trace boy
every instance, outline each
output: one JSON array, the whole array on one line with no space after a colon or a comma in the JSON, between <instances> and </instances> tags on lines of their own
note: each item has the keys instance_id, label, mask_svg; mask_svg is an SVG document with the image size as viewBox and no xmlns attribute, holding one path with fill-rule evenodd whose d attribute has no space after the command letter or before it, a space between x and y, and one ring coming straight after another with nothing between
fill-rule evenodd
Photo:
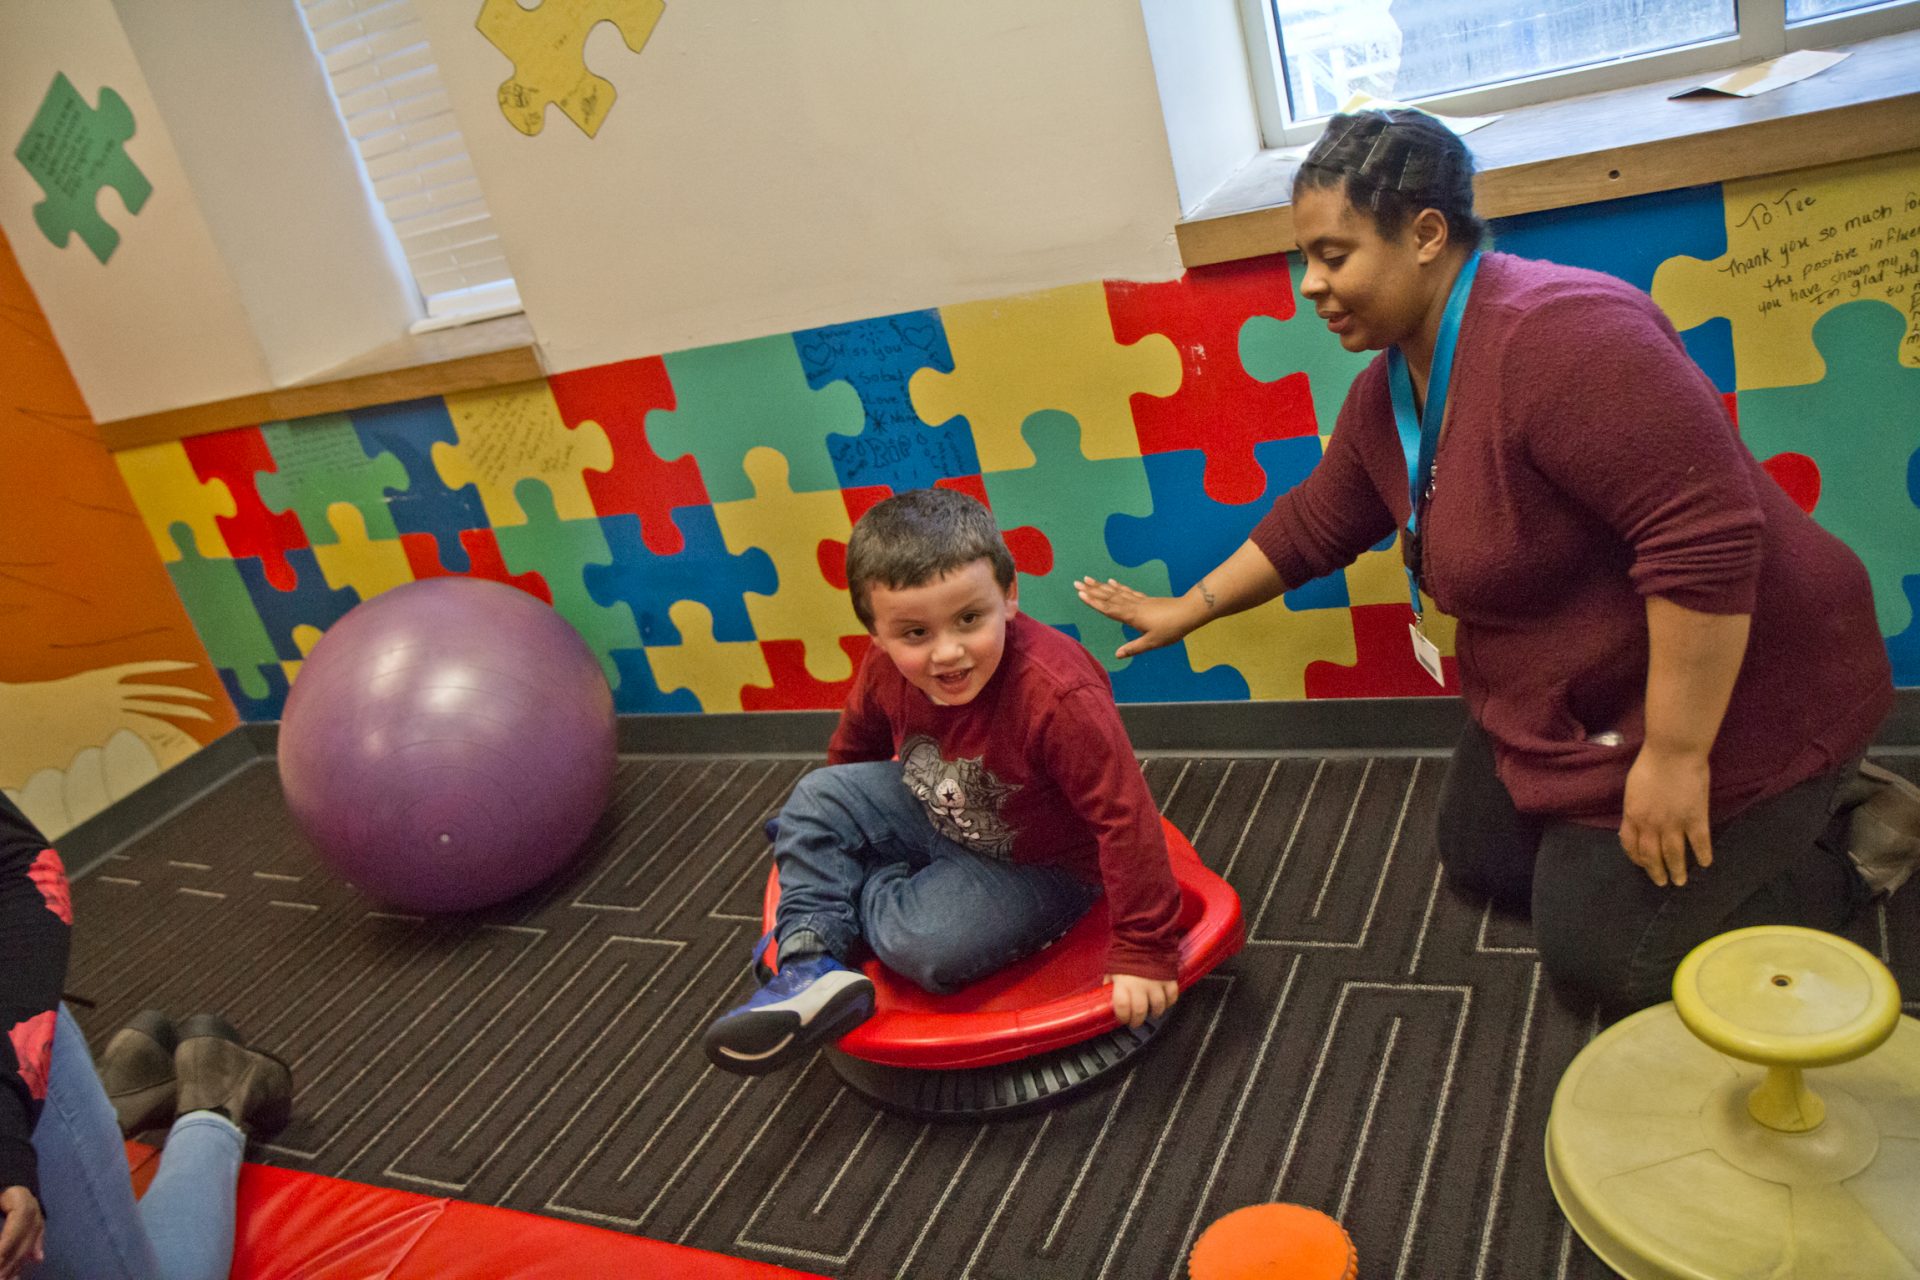
<instances>
[{"instance_id":1,"label":"boy","mask_svg":"<svg viewBox=\"0 0 1920 1280\"><path fill-rule=\"evenodd\" d=\"M781 890L774 938L780 972L745 1004L715 1020L703 1037L709 1060L728 1071L758 1075L803 1057L873 1014L873 985L852 964L862 941L891 969L937 994L955 990L1042 947L1063 933L1105 891L1113 924L1108 960L1115 1016L1130 1027L1163 1013L1177 999L1178 895L1158 817L1115 707L1106 673L1076 641L1019 613L1013 562L989 511L962 493L930 488L893 497L868 511L851 534L846 567L854 609L874 639L829 747L829 765L803 777L781 813L775 847Z\"/></svg>"}]
</instances>

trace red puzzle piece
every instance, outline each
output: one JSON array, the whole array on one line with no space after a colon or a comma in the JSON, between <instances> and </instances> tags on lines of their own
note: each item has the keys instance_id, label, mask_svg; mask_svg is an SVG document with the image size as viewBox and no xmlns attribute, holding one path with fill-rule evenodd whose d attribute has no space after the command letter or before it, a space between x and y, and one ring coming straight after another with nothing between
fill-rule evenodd
<instances>
[{"instance_id":1,"label":"red puzzle piece","mask_svg":"<svg viewBox=\"0 0 1920 1280\"><path fill-rule=\"evenodd\" d=\"M1407 626L1412 622L1412 609L1404 603L1352 606L1357 662L1350 666L1319 660L1308 664L1303 677L1307 698L1413 696L1434 696L1459 693L1456 658L1442 657L1442 669L1447 681L1444 687L1437 685L1415 659Z\"/></svg>"},{"instance_id":2,"label":"red puzzle piece","mask_svg":"<svg viewBox=\"0 0 1920 1280\"><path fill-rule=\"evenodd\" d=\"M236 504L235 517L213 517L233 558L258 557L271 586L290 593L297 588L298 573L287 561L285 551L309 547L309 539L295 511L276 513L267 508L257 491L255 476L260 472L277 472L277 466L258 427L246 427L183 439L182 445L195 473L201 481L220 480L226 484Z\"/></svg>"},{"instance_id":3,"label":"red puzzle piece","mask_svg":"<svg viewBox=\"0 0 1920 1280\"><path fill-rule=\"evenodd\" d=\"M1817 463L1806 455L1793 452L1784 452L1766 459L1762 465L1772 478L1804 512L1811 514L1819 502L1822 479Z\"/></svg>"},{"instance_id":4,"label":"red puzzle piece","mask_svg":"<svg viewBox=\"0 0 1920 1280\"><path fill-rule=\"evenodd\" d=\"M606 434L614 456L614 466L606 472L587 470L582 474L591 500L598 515L633 514L639 517L644 545L652 552L666 557L684 551L684 536L670 518L672 508L711 503L694 455L666 463L657 455L646 437L645 420L649 410L675 408L676 402L663 359L650 356L551 376L547 380L562 418L570 429L589 419L599 424Z\"/></svg>"},{"instance_id":5,"label":"red puzzle piece","mask_svg":"<svg viewBox=\"0 0 1920 1280\"><path fill-rule=\"evenodd\" d=\"M1043 532L1033 525L1001 530L1018 572L1040 577L1053 571L1054 557L1050 541ZM991 508L981 475L941 478L935 486L965 493Z\"/></svg>"},{"instance_id":6,"label":"red puzzle piece","mask_svg":"<svg viewBox=\"0 0 1920 1280\"><path fill-rule=\"evenodd\" d=\"M1204 491L1217 502L1236 505L1256 501L1266 490L1266 477L1252 450L1261 441L1313 434L1318 430L1305 375L1291 375L1269 384L1247 375L1239 360L1239 333L1246 320L1258 314L1288 320L1296 310L1285 253L1192 269L1179 280L1162 283L1106 282L1107 301L1116 340L1127 345L1157 332L1170 338L1180 353L1184 373L1180 390L1169 397L1134 394L1130 402L1142 454L1197 449L1206 453Z\"/></svg>"},{"instance_id":7,"label":"red puzzle piece","mask_svg":"<svg viewBox=\"0 0 1920 1280\"><path fill-rule=\"evenodd\" d=\"M551 605L553 601L550 588L539 572L529 572L516 575L507 571L494 531L490 528L461 530L460 539L473 567L468 572L459 573L446 569L439 558L439 547L435 535L428 533L402 533L400 539L415 580L437 577L459 576L490 579L517 588Z\"/></svg>"},{"instance_id":8,"label":"red puzzle piece","mask_svg":"<svg viewBox=\"0 0 1920 1280\"><path fill-rule=\"evenodd\" d=\"M852 673L844 681L822 682L813 677L805 665L805 642L795 639L760 642L773 682L771 688L747 684L741 688L741 705L746 711L776 710L838 709L843 706L872 643L871 636L861 634L840 638L839 645L852 661Z\"/></svg>"}]
</instances>

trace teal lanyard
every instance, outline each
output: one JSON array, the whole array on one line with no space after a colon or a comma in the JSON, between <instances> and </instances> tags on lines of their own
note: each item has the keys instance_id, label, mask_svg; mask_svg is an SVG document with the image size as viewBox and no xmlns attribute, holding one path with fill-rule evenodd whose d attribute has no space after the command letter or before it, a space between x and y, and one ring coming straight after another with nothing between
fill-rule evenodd
<instances>
[{"instance_id":1,"label":"teal lanyard","mask_svg":"<svg viewBox=\"0 0 1920 1280\"><path fill-rule=\"evenodd\" d=\"M1397 344L1387 350L1389 384L1396 425L1408 466L1410 494L1406 564L1413 610L1417 619L1422 613L1420 594L1423 555L1420 516L1430 492L1435 453L1444 418L1455 345L1481 255L1477 249L1464 265L1453 283L1436 338L1423 413L1415 413L1412 383L1403 354Z\"/></svg>"}]
</instances>

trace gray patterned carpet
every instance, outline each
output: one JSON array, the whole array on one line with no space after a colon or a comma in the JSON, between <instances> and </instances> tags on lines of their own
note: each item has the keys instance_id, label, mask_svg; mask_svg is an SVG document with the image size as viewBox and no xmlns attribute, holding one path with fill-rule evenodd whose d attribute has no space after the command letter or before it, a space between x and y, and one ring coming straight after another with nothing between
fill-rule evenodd
<instances>
[{"instance_id":1,"label":"gray patterned carpet","mask_svg":"<svg viewBox=\"0 0 1920 1280\"><path fill-rule=\"evenodd\" d=\"M136 1009L218 1010L296 1065L296 1120L255 1159L363 1181L493 1203L843 1277L1040 1280L1184 1276L1183 1257L1204 1225L1242 1204L1285 1198L1335 1213L1356 1238L1363 1276L1536 1280L1609 1274L1567 1230L1546 1186L1541 1141L1555 1082L1595 1028L1544 986L1527 925L1458 900L1441 887L1429 830L1444 762L1441 758L1149 758L1145 770L1156 799L1245 902L1248 947L1188 993L1159 1041L1118 1084L1034 1117L983 1126L931 1126L882 1115L843 1089L826 1065L749 1082L710 1070L695 1041L707 1021L745 996L767 854L760 827L807 765L783 758L623 758L613 808L574 869L536 894L473 920L424 920L370 909L312 862L286 813L271 764L256 765L104 864L76 886L77 941L69 989L100 1003L81 1018L95 1045ZM1862 922L1856 938L1890 961L1909 995L1920 990L1920 893L1909 892Z\"/></svg>"}]
</instances>

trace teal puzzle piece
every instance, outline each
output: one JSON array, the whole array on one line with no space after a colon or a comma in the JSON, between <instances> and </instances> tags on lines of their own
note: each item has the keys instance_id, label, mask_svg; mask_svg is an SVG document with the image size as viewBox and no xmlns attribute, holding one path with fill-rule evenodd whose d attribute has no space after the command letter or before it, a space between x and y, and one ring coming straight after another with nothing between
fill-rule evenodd
<instances>
[{"instance_id":1,"label":"teal puzzle piece","mask_svg":"<svg viewBox=\"0 0 1920 1280\"><path fill-rule=\"evenodd\" d=\"M350 418L342 413L265 424L260 429L278 471L258 474L256 488L267 507L277 512L295 511L312 545L333 545L340 540L326 512L334 503L349 503L362 512L369 540L394 540L400 537L388 505L388 494L408 491L411 481L403 461L387 451L370 457Z\"/></svg>"},{"instance_id":2,"label":"teal puzzle piece","mask_svg":"<svg viewBox=\"0 0 1920 1280\"><path fill-rule=\"evenodd\" d=\"M183 556L165 566L214 667L231 669L242 692L253 701L267 699L273 690L261 667L277 668L281 658L267 632L236 562L222 557L209 559L201 556L191 527L183 521L170 525L170 533Z\"/></svg>"},{"instance_id":3,"label":"teal puzzle piece","mask_svg":"<svg viewBox=\"0 0 1920 1280\"><path fill-rule=\"evenodd\" d=\"M550 588L555 609L580 633L597 657L611 686L618 690L622 672L613 655L614 650L641 649L642 640L630 606L622 600L603 607L590 595L583 576L588 566L608 566L613 558L599 519L561 520L550 488L537 479L523 479L514 487L514 496L528 516L526 524L494 529L505 565L511 573L539 572Z\"/></svg>"},{"instance_id":4,"label":"teal puzzle piece","mask_svg":"<svg viewBox=\"0 0 1920 1280\"><path fill-rule=\"evenodd\" d=\"M793 492L814 492L842 487L827 443L830 435L858 436L865 428L866 415L858 392L846 382L834 382L816 391L810 386L791 334L713 346L664 357L677 406L670 410L656 409L646 416L646 433L661 460L671 461L691 453L696 459L712 503L752 499L756 493L742 466L745 455L756 446L772 447L789 459L788 483Z\"/></svg>"},{"instance_id":5,"label":"teal puzzle piece","mask_svg":"<svg viewBox=\"0 0 1920 1280\"><path fill-rule=\"evenodd\" d=\"M1117 515L1150 516L1154 503L1142 458L1088 460L1081 449L1081 425L1070 413L1044 409L1025 418L1022 434L1036 456L1034 467L985 473L984 483L991 506L1002 528L1037 527L1053 545L1053 565L1048 573L1020 575L1020 607L1042 622L1072 625L1082 641L1110 671L1125 665L1113 653L1127 638L1122 626L1081 603L1073 584L1078 577L1117 578L1152 596L1170 594L1167 568L1159 560L1134 570L1121 566L1112 557L1107 540L1108 519Z\"/></svg>"},{"instance_id":6,"label":"teal puzzle piece","mask_svg":"<svg viewBox=\"0 0 1920 1280\"><path fill-rule=\"evenodd\" d=\"M33 207L35 222L53 245L64 248L76 233L103 265L119 245L121 235L98 213L97 198L103 186L115 189L129 214L137 215L151 194L151 183L124 150L124 143L135 134L135 120L124 99L109 87L101 87L98 108L90 107L65 74L58 73L14 154L44 190L47 198Z\"/></svg>"},{"instance_id":7,"label":"teal puzzle piece","mask_svg":"<svg viewBox=\"0 0 1920 1280\"><path fill-rule=\"evenodd\" d=\"M1371 353L1348 353L1316 314L1312 303L1299 296L1299 284L1303 269L1298 252L1288 256L1289 272L1296 296L1295 315L1284 321L1268 316L1252 316L1242 325L1239 335L1239 358L1248 375L1260 382L1273 382L1297 372L1305 372L1320 435L1330 435L1351 382L1373 357Z\"/></svg>"},{"instance_id":8,"label":"teal puzzle piece","mask_svg":"<svg viewBox=\"0 0 1920 1280\"><path fill-rule=\"evenodd\" d=\"M1815 322L1811 334L1827 368L1820 383L1738 392L1739 432L1755 456L1763 460L1786 451L1809 456L1820 469L1820 498L1813 512L1814 519L1849 545L1863 561L1870 576L1881 635L1899 636L1913 618L1902 580L1920 571L1920 513L1907 484L1908 469L1920 445L1920 372L1898 362L1906 321L1899 311L1882 301L1865 300L1834 308Z\"/></svg>"}]
</instances>

